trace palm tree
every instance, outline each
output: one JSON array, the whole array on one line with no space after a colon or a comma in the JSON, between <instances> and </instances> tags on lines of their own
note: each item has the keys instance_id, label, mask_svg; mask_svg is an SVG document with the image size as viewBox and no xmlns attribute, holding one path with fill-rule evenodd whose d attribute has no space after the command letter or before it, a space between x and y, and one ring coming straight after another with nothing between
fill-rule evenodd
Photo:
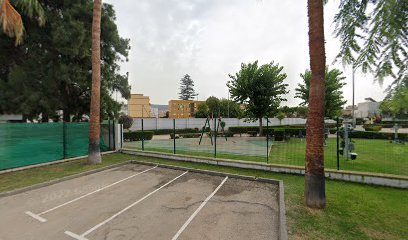
<instances>
[{"instance_id":1,"label":"palm tree","mask_svg":"<svg viewBox=\"0 0 408 240\"><path fill-rule=\"evenodd\" d=\"M99 146L100 136L100 98L101 76L100 44L101 24L102 0L94 0L93 13L92 36L92 90L90 110L90 122L89 145L89 151L88 164L97 164L101 163L100 144Z\"/></svg>"},{"instance_id":2,"label":"palm tree","mask_svg":"<svg viewBox=\"0 0 408 240\"><path fill-rule=\"evenodd\" d=\"M324 160L324 120L325 108L324 104L325 96L325 57L324 34L323 5L323 0L308 0L309 41L309 47L310 63L312 74L310 85L309 102L309 112L307 122L306 162L305 165L305 187L304 191L305 197L305 203L308 207L315 208L324 208L326 204L325 191Z\"/></svg>"},{"instance_id":3,"label":"palm tree","mask_svg":"<svg viewBox=\"0 0 408 240\"><path fill-rule=\"evenodd\" d=\"M16 46L22 43L23 39L24 31L24 25L20 14L12 5L9 0L0 0L0 23L2 27L3 32L8 36L12 38L15 37L15 42ZM40 3L36 0L14 0L15 6L19 7L28 17L32 18L35 16L40 26L43 26L45 23L45 14L43 9Z\"/></svg>"}]
</instances>

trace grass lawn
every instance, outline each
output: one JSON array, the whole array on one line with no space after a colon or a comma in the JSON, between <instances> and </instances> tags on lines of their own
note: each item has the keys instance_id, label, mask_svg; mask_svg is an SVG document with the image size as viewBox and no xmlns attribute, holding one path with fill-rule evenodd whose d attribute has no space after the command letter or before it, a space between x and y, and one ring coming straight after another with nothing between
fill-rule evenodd
<instances>
[{"instance_id":1,"label":"grass lawn","mask_svg":"<svg viewBox=\"0 0 408 240\"><path fill-rule=\"evenodd\" d=\"M355 151L358 155L357 160L345 160L343 156L340 156L340 170L346 170L389 174L408 176L408 144L397 144L391 143L387 140L359 139L352 139L355 146ZM305 139L293 138L285 142L273 142L269 156L269 163L300 166L304 166L305 153L306 143ZM217 150L217 157L222 158L244 160L260 162L266 162L266 141L256 141L264 145L259 148L255 141L248 140L246 144L240 144L236 146L233 144L229 145L230 153L223 150ZM179 154L209 157L214 157L214 150L207 147L183 143L183 142L177 139L176 146L176 152ZM336 169L337 165L336 149L337 149L336 139L330 138L327 142L325 148L325 165L327 168ZM158 152L173 153L172 140L164 141L157 141L153 140L145 142L145 150ZM127 148L141 149L141 142L127 143Z\"/></svg>"},{"instance_id":2,"label":"grass lawn","mask_svg":"<svg viewBox=\"0 0 408 240\"><path fill-rule=\"evenodd\" d=\"M85 160L64 163L0 175L0 192L15 189L69 175L133 159L178 166L253 176L283 180L285 188L285 200L287 213L289 234L290 239L408 239L408 234L407 224L408 220L408 190L371 186L330 180L326 181L327 208L323 210L314 210L303 207L303 195L304 181L302 176L272 173L260 171L208 165L134 156L122 154L111 154L103 156L103 164L95 166L85 166Z\"/></svg>"}]
</instances>

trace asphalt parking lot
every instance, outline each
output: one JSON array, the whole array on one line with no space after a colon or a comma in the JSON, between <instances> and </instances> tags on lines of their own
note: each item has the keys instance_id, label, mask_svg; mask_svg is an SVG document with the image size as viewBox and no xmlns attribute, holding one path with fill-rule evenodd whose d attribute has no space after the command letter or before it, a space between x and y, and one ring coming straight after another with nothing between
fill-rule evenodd
<instances>
[{"instance_id":1,"label":"asphalt parking lot","mask_svg":"<svg viewBox=\"0 0 408 240\"><path fill-rule=\"evenodd\" d=\"M279 186L275 184L227 176L207 174L180 169L175 169L139 164L128 164L119 167L57 183L49 186L6 197L0 198L0 240L35 239L35 240L74 239L84 240L89 239L200 239L279 239Z\"/></svg>"}]
</instances>

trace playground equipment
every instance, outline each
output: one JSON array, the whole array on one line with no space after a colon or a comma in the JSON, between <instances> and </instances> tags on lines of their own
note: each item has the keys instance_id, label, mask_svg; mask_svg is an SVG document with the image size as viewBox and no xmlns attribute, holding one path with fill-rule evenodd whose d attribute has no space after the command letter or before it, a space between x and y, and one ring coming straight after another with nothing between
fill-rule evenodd
<instances>
[{"instance_id":1,"label":"playground equipment","mask_svg":"<svg viewBox=\"0 0 408 240\"><path fill-rule=\"evenodd\" d=\"M211 145L213 145L213 137L215 138L219 131L220 126L221 128L221 130L224 137L227 142L227 137L225 133L225 122L223 122L221 117L218 117L218 121L216 124L217 118L214 118L214 135L211 131L211 127L210 120L213 119L208 116L204 125L202 129L200 138L199 143L199 145L201 145L202 139L205 133L207 133L210 138L211 142ZM210 131L205 131L208 129ZM207 126L208 123L208 128Z\"/></svg>"},{"instance_id":2,"label":"playground equipment","mask_svg":"<svg viewBox=\"0 0 408 240\"><path fill-rule=\"evenodd\" d=\"M353 152L355 149L355 147L351 140L351 139L349 136L349 134L353 129L351 124L345 123L344 126L343 136L343 140L341 144L342 145L342 149L340 149L340 153L342 153L344 158L347 160L356 160L358 155L357 153Z\"/></svg>"}]
</instances>

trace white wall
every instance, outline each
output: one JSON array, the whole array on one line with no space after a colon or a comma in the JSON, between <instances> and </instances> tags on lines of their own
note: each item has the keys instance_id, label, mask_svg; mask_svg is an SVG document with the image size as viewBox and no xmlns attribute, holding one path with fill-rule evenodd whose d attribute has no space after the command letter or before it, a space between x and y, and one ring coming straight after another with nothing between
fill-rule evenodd
<instances>
[{"instance_id":1,"label":"white wall","mask_svg":"<svg viewBox=\"0 0 408 240\"><path fill-rule=\"evenodd\" d=\"M143 121L144 126L144 130L170 129L174 128L173 127L173 119L163 118L145 118ZM175 124L176 129L193 128L198 128L200 129L204 126L206 119L200 118L186 118L182 119L176 119ZM224 118L222 119L226 124L226 128L234 126L258 126L260 121L250 122L246 122L245 119L229 118ZM282 125L298 125L306 123L306 119L296 118L286 118L282 120ZM141 130L141 118L134 118L133 126L129 129L133 131ZM269 121L270 121L269 126L280 126L280 121L276 118L270 118ZM263 119L263 125L266 126L266 119ZM325 121L333 123L336 121L330 120ZM211 126L213 125L213 121L211 121Z\"/></svg>"}]
</instances>

